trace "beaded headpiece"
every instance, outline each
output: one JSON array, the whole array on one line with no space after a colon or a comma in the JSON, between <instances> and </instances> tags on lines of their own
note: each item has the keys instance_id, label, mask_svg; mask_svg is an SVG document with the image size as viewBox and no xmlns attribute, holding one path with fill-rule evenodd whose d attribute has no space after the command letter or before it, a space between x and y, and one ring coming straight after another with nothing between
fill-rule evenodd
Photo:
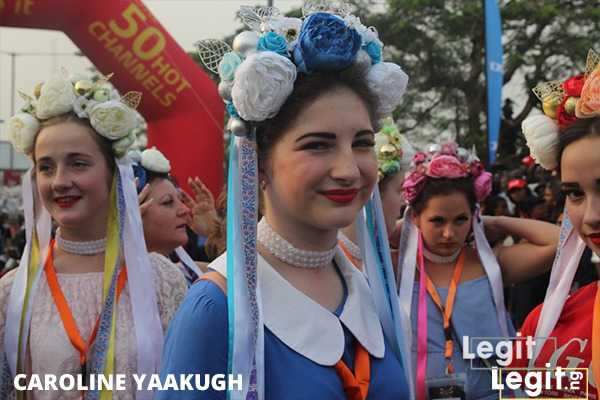
<instances>
[{"instance_id":1,"label":"beaded headpiece","mask_svg":"<svg viewBox=\"0 0 600 400\"><path fill-rule=\"evenodd\" d=\"M531 154L542 167L548 170L554 170L558 165L558 137L560 132L579 119L593 118L600 116L600 54L591 49L588 53L585 72L563 81L552 81L539 84L532 90L542 103L543 115L530 116L523 121L522 128Z\"/></svg>"},{"instance_id":2,"label":"beaded headpiece","mask_svg":"<svg viewBox=\"0 0 600 400\"><path fill-rule=\"evenodd\" d=\"M128 92L122 98L108 82L112 74L95 81L69 76L64 69L61 74L37 85L32 96L19 92L25 103L20 112L8 119L8 133L15 148L25 154L31 154L35 138L41 127L40 123L54 117L73 112L80 118L89 119L91 125L97 133L113 142L113 152L118 157L122 157L134 143L136 138L134 130L138 123L138 117L135 111L141 100L141 92Z\"/></svg>"}]
</instances>

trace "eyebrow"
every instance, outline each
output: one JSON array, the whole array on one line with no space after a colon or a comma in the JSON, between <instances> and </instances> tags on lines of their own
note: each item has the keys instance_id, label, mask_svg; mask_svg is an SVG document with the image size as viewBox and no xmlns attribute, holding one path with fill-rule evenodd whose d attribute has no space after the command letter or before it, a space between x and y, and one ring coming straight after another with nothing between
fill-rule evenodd
<instances>
[{"instance_id":1,"label":"eyebrow","mask_svg":"<svg viewBox=\"0 0 600 400\"><path fill-rule=\"evenodd\" d=\"M71 152L73 153L68 153L66 156L66 158L74 158L79 157L92 158L92 156L88 154L76 152ZM39 157L38 161L46 161L54 159L50 156Z\"/></svg>"},{"instance_id":2,"label":"eyebrow","mask_svg":"<svg viewBox=\"0 0 600 400\"><path fill-rule=\"evenodd\" d=\"M298 142L308 138L317 138L324 139L333 140L337 137L334 133L328 132L310 132L308 133L303 135L296 139L296 142Z\"/></svg>"},{"instance_id":3,"label":"eyebrow","mask_svg":"<svg viewBox=\"0 0 600 400\"><path fill-rule=\"evenodd\" d=\"M581 186L577 183L573 182L564 182L560 184L561 190L573 189L577 189Z\"/></svg>"}]
</instances>

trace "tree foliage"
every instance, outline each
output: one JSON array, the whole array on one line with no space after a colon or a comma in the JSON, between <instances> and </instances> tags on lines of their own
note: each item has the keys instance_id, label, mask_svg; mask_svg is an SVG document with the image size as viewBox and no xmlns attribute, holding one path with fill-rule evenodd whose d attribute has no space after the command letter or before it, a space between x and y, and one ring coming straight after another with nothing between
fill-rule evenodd
<instances>
[{"instance_id":1,"label":"tree foliage","mask_svg":"<svg viewBox=\"0 0 600 400\"><path fill-rule=\"evenodd\" d=\"M404 103L395 113L400 127L414 138L425 136L433 137L440 132L452 131L463 146L477 145L480 154L484 154L486 135L485 47L483 5L482 0L387 0L384 11L373 12L372 1L355 1L357 13L365 24L376 26L386 47L386 57L400 64L410 76L409 88ZM583 70L587 51L600 43L600 2L596 0L500 0L503 31L505 84L511 84L526 100L523 107L515 112L511 119L503 124L504 128L519 127L521 122L538 103L530 89L539 82L565 78Z\"/></svg>"}]
</instances>

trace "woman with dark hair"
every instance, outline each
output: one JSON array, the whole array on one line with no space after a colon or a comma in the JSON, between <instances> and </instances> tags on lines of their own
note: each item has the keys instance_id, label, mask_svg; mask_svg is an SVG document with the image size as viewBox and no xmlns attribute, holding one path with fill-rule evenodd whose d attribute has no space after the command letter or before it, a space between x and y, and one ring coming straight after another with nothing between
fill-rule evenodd
<instances>
[{"instance_id":1,"label":"woman with dark hair","mask_svg":"<svg viewBox=\"0 0 600 400\"><path fill-rule=\"evenodd\" d=\"M474 154L451 143L432 146L429 152L415 155L413 166L404 183L404 196L410 207L404 223L400 248L402 272L400 290L400 304L411 317L413 332L412 349L416 367L416 391L418 399L424 399L427 393L434 398L441 390L452 397L483 398L498 398L498 393L492 389L490 372L480 369L486 366L479 360L472 360L479 369L471 369L471 360L465 360L462 355L463 337L508 337L515 333L504 307L503 286L539 274L548 268L554 255L559 230L553 225L542 222L506 217L484 217L485 229L491 237L510 235L526 238L527 243L491 249L486 238L478 207L491 191L491 176Z\"/></svg>"},{"instance_id":2,"label":"woman with dark hair","mask_svg":"<svg viewBox=\"0 0 600 400\"><path fill-rule=\"evenodd\" d=\"M91 374L102 374L107 371L121 374L154 373L160 361L163 334L186 289L184 278L175 267L152 262L147 256L131 167L128 158L122 158L135 138L131 133L137 121L133 108L139 100L139 95L130 92L122 98L112 92L105 79L95 82L58 76L38 86L34 98L25 97L27 102L22 111L8 120L9 132L16 148L31 156L33 167L23 179L23 191L27 244L18 269L0 280L0 346L2 350L0 377L0 398L7 399L15 395L13 380L16 374L63 375L81 375L85 383ZM91 387L86 396L151 398L152 391L136 393L135 382L127 378L126 391L115 392ZM77 387L67 391L43 391L34 389L31 395L39 399L79 398L82 394ZM54 239L51 238L51 219L58 226Z\"/></svg>"},{"instance_id":3,"label":"woman with dark hair","mask_svg":"<svg viewBox=\"0 0 600 400\"><path fill-rule=\"evenodd\" d=\"M373 148L378 117L396 108L408 79L397 65L381 62L381 45L375 30L367 29L353 15L324 12L322 3L314 10L306 7L304 21L260 9L245 22L256 31L241 32L234 40L233 51L226 53L219 66L220 88L232 119L228 126L235 135L229 157L227 252L208 266L216 272L205 273L206 279L193 286L169 329L163 360L162 374L176 373L242 374L242 384L229 387L229 393L212 389L202 392L161 392L158 399L204 399L247 398L270 399L385 399L410 397L408 365L403 356L403 345L392 330L384 331L376 304L390 304L390 298L378 303L363 274L355 268L337 247L338 230L352 223L369 198L377 179L377 163ZM256 226L256 185L260 188L262 220ZM240 13L244 19L256 9L245 8ZM258 165L254 170L254 154Z\"/></svg>"},{"instance_id":4,"label":"woman with dark hair","mask_svg":"<svg viewBox=\"0 0 600 400\"><path fill-rule=\"evenodd\" d=\"M522 328L523 335L557 338L555 343L538 342L535 347L533 357L529 362L529 367L544 367L549 362L551 367L588 368L588 388L582 387L575 393L569 392L570 396L598 398L600 381L600 284L597 280L570 294L570 289L584 250L588 247L596 254L600 254L600 150L600 55L590 49L585 73L568 79L560 84L553 82L539 85L533 90L543 103L544 115L531 116L523 122L523 130L532 155L544 169L557 171L561 182L561 190L566 198L565 211L561 228L561 240L544 303L530 313ZM515 366L527 366L526 361Z\"/></svg>"}]
</instances>

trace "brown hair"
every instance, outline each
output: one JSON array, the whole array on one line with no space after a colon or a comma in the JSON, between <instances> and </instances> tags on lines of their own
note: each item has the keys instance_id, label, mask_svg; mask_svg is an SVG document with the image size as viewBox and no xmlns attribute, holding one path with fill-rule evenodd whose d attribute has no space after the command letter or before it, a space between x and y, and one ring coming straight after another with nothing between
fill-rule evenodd
<instances>
[{"instance_id":1,"label":"brown hair","mask_svg":"<svg viewBox=\"0 0 600 400\"><path fill-rule=\"evenodd\" d=\"M62 123L72 122L89 129L91 133L91 137L98 146L106 162L112 176L116 169L116 163L114 157L112 146L112 142L108 139L96 133L95 129L91 125L88 119L79 118L75 113L71 112L50 118L41 122L40 130L35 138L32 153L32 158L35 165L36 160L35 155L35 147L39 133L44 128Z\"/></svg>"},{"instance_id":2,"label":"brown hair","mask_svg":"<svg viewBox=\"0 0 600 400\"><path fill-rule=\"evenodd\" d=\"M376 129L377 119L376 109L377 99L368 87L364 78L359 70L353 66L341 72L320 72L309 74L299 74L295 82L293 91L287 99L276 116L257 125L257 152L259 164L267 160L273 147L281 137L284 131L294 122L303 108L326 92L341 88L347 88L360 97L368 111L372 123Z\"/></svg>"},{"instance_id":3,"label":"brown hair","mask_svg":"<svg viewBox=\"0 0 600 400\"><path fill-rule=\"evenodd\" d=\"M439 179L427 178L421 191L419 194L411 204L412 207L416 215L420 214L425 208L429 200L433 197L441 195L449 195L457 192L464 194L469 204L471 211L474 212L477 204L473 180L473 177L466 177L457 179L441 178Z\"/></svg>"},{"instance_id":4,"label":"brown hair","mask_svg":"<svg viewBox=\"0 0 600 400\"><path fill-rule=\"evenodd\" d=\"M559 165L558 172L560 177L560 166L563 152L568 145L589 136L600 136L600 117L595 117L593 118L579 119L560 132L559 137L559 146L558 161Z\"/></svg>"}]
</instances>

